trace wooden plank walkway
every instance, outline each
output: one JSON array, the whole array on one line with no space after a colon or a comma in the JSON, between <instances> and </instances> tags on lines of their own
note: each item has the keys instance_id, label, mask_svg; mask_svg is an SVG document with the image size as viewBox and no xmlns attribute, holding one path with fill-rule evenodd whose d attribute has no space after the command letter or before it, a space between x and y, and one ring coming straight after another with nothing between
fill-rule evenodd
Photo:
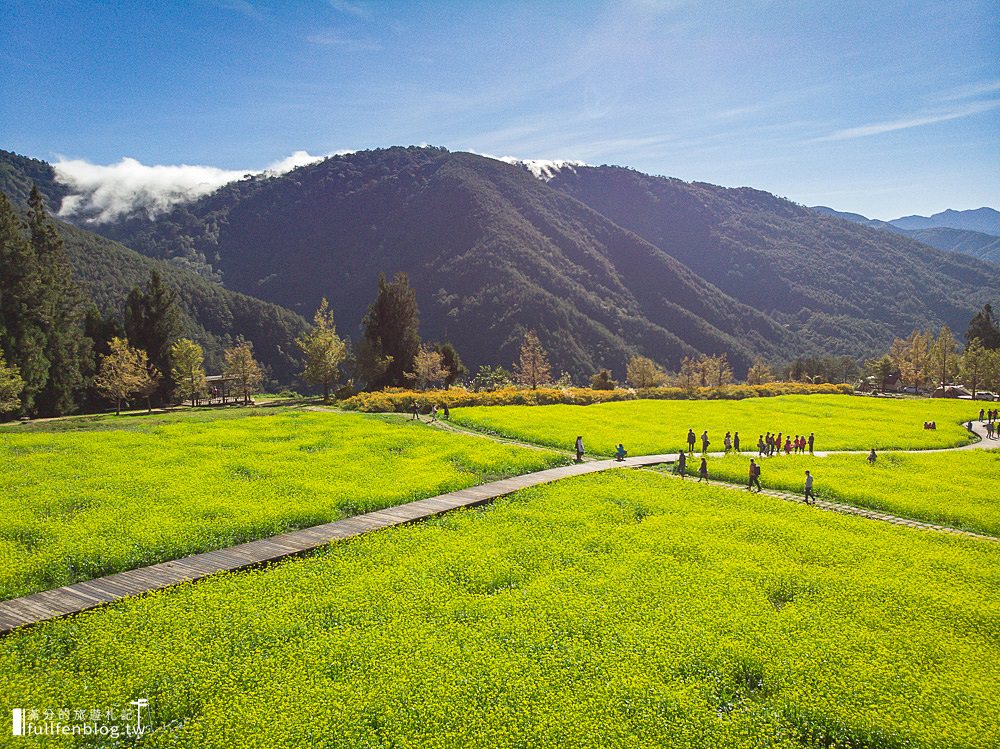
<instances>
[{"instance_id":1,"label":"wooden plank walkway","mask_svg":"<svg viewBox=\"0 0 1000 749\"><path fill-rule=\"evenodd\" d=\"M126 597L135 596L203 578L224 571L233 571L275 562L288 557L302 554L334 542L382 529L423 520L458 508L473 507L522 489L570 477L603 471L611 468L652 466L673 460L668 455L630 457L622 462L611 460L592 461L549 469L468 488L357 516L230 547L189 556L0 602L0 637L18 628L92 609Z\"/></svg>"}]
</instances>

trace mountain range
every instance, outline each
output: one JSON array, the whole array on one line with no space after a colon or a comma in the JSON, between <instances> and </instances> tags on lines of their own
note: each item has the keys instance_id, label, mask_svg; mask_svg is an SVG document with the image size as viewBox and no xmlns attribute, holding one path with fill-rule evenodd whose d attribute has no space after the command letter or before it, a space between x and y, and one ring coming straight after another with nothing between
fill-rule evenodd
<instances>
[{"instance_id":1,"label":"mountain range","mask_svg":"<svg viewBox=\"0 0 1000 749\"><path fill-rule=\"evenodd\" d=\"M947 210L929 217L909 216L889 221L870 219L860 214L842 212L823 206L817 206L813 209L823 214L907 236L939 249L968 255L1000 264L1000 212L987 207L966 211Z\"/></svg>"},{"instance_id":2,"label":"mountain range","mask_svg":"<svg viewBox=\"0 0 1000 749\"><path fill-rule=\"evenodd\" d=\"M213 288L226 299L265 300L253 312L255 322L283 319L282 333L273 336L273 355L289 355L288 338L324 295L331 300L341 332L356 338L380 273L407 272L417 293L425 339L453 341L469 365L513 362L524 330L537 329L557 368L581 378L604 366L621 374L628 356L640 352L674 369L684 355L727 352L739 373L758 355L775 362L799 355L842 354L868 357L911 330L945 323L962 332L979 306L1000 296L1000 266L934 248L906 236L820 213L758 190L726 188L646 175L627 168L573 164L532 172L530 166L436 148L397 147L336 156L280 176L248 177L155 217L139 213L113 223L86 224L76 229L109 252L137 251L199 288ZM14 192L35 181L55 208L66 194L49 165L0 152L0 189ZM121 298L106 273L90 280L95 297Z\"/></svg>"}]
</instances>

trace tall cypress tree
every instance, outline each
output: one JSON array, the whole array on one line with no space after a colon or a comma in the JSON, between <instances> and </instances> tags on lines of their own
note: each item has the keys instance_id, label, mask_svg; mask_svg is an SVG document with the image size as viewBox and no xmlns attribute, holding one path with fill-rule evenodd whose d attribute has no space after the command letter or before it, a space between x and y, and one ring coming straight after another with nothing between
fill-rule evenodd
<instances>
[{"instance_id":1,"label":"tall cypress tree","mask_svg":"<svg viewBox=\"0 0 1000 749\"><path fill-rule=\"evenodd\" d=\"M85 385L86 376L91 375L90 358L92 343L84 334L84 299L72 274L72 268L57 229L47 214L42 195L34 185L29 198L28 225L41 279L41 305L46 336L44 352L49 365L45 384L36 400L36 412L43 416L56 416L74 412Z\"/></svg>"},{"instance_id":2,"label":"tall cypress tree","mask_svg":"<svg viewBox=\"0 0 1000 749\"><path fill-rule=\"evenodd\" d=\"M157 271L153 270L145 289L133 288L127 299L125 315L125 329L130 344L145 351L151 364L161 373L168 373L172 371L171 346L184 332L176 292L165 283ZM169 399L172 387L168 377L164 377L155 395L161 403Z\"/></svg>"},{"instance_id":3,"label":"tall cypress tree","mask_svg":"<svg viewBox=\"0 0 1000 749\"><path fill-rule=\"evenodd\" d=\"M973 317L966 332L966 341L970 343L977 338L985 349L1000 349L1000 326L993 312L992 306L987 302Z\"/></svg>"},{"instance_id":4,"label":"tall cypress tree","mask_svg":"<svg viewBox=\"0 0 1000 749\"><path fill-rule=\"evenodd\" d=\"M45 386L50 365L45 355L45 337L40 270L33 246L24 235L18 215L5 195L0 192L0 308L0 346L7 354L8 363L17 367L24 384L21 394L21 413L25 415L35 412L36 398Z\"/></svg>"},{"instance_id":5,"label":"tall cypress tree","mask_svg":"<svg viewBox=\"0 0 1000 749\"><path fill-rule=\"evenodd\" d=\"M387 283L383 274L379 276L377 296L370 306L363 322L367 350L378 356L391 357L382 374L368 383L370 389L380 389L385 387L404 386L406 382L405 374L412 369L415 356L420 348L421 340L419 334L419 313L415 293L406 274L400 271L391 282Z\"/></svg>"}]
</instances>

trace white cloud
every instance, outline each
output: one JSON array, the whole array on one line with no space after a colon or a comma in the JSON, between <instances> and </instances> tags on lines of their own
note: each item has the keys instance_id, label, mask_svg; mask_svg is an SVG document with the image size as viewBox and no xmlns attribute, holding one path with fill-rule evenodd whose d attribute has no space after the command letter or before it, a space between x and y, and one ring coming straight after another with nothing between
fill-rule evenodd
<instances>
[{"instance_id":1,"label":"white cloud","mask_svg":"<svg viewBox=\"0 0 1000 749\"><path fill-rule=\"evenodd\" d=\"M367 18L369 9L360 3L347 0L329 0L330 6L337 11L360 18Z\"/></svg>"},{"instance_id":2,"label":"white cloud","mask_svg":"<svg viewBox=\"0 0 1000 749\"><path fill-rule=\"evenodd\" d=\"M876 123L840 130L825 136L815 138L812 142L838 141L870 136L963 118L990 110L1000 106L1000 100L993 100L974 104L954 110L933 113L890 121Z\"/></svg>"},{"instance_id":3,"label":"white cloud","mask_svg":"<svg viewBox=\"0 0 1000 749\"><path fill-rule=\"evenodd\" d=\"M53 165L58 181L68 186L72 193L63 200L59 213L63 217L83 217L91 223L107 222L141 209L151 217L164 212L179 203L189 201L210 193L228 183L241 179L250 174L279 175L301 166L347 152L341 151L323 156L314 156L304 151L297 151L289 156L273 163L263 170L228 170L202 165L146 165L133 158L126 157L117 163L105 165L94 164L82 159L61 159Z\"/></svg>"},{"instance_id":4,"label":"white cloud","mask_svg":"<svg viewBox=\"0 0 1000 749\"><path fill-rule=\"evenodd\" d=\"M347 35L336 29L324 29L309 35L305 39L310 43L318 45L335 47L350 51L377 51L383 49L377 41L371 39L354 37Z\"/></svg>"},{"instance_id":5,"label":"white cloud","mask_svg":"<svg viewBox=\"0 0 1000 749\"><path fill-rule=\"evenodd\" d=\"M552 179L559 170L566 169L572 170L576 167L584 167L589 165L585 162L578 160L527 159L510 156L497 157L490 154L473 152L481 156L499 161L524 167L537 178L546 182Z\"/></svg>"}]
</instances>

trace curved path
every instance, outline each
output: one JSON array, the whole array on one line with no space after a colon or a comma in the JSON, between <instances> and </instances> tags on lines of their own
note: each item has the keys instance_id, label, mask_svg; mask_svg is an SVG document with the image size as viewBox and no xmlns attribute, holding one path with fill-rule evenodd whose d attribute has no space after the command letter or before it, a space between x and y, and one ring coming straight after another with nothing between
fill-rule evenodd
<instances>
[{"instance_id":1,"label":"curved path","mask_svg":"<svg viewBox=\"0 0 1000 749\"><path fill-rule=\"evenodd\" d=\"M456 509L480 505L522 489L570 477L619 468L642 468L673 463L675 454L628 457L624 461L592 460L505 479L345 519L213 551L193 555L0 602L0 636L22 627L88 610L128 597L135 596L203 578L224 571L233 571L275 562L285 558L303 554L336 541L391 527L419 521ZM1000 538L961 531L842 504L818 501L815 507L913 527L1000 542ZM977 422L975 431L982 441L958 449L1000 447L1000 442L986 439L983 424ZM766 495L793 501L801 501L796 495L765 490ZM711 482L715 486L742 490L739 485Z\"/></svg>"}]
</instances>

